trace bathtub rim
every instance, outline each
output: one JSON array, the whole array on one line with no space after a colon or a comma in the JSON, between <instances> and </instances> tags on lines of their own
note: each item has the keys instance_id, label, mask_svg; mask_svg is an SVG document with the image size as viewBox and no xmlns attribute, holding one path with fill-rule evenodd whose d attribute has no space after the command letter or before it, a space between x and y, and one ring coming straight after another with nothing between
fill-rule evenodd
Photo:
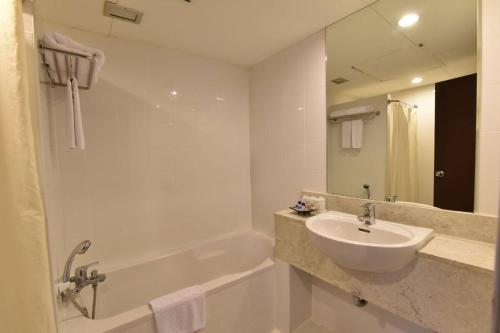
<instances>
[{"instance_id":1,"label":"bathtub rim","mask_svg":"<svg viewBox=\"0 0 500 333\"><path fill-rule=\"evenodd\" d=\"M240 236L250 234L269 243L271 248L270 252L270 256L273 256L274 239L266 234L252 229L245 229L228 233L212 238L204 240L192 242L179 246L165 249L155 253L151 253L143 256L136 257L126 261L122 260L117 261L106 264L107 263L100 264L102 272L111 273L129 268L134 266L146 264L153 261L165 259L169 257L174 256L186 251L193 250L199 247L213 243L226 240Z\"/></svg>"}]
</instances>

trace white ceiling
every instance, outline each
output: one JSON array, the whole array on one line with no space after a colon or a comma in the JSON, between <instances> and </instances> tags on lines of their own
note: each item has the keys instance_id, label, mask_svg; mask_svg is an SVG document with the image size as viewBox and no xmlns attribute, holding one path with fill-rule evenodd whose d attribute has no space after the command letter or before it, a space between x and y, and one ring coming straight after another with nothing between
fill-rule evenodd
<instances>
[{"instance_id":1,"label":"white ceiling","mask_svg":"<svg viewBox=\"0 0 500 333\"><path fill-rule=\"evenodd\" d=\"M253 65L345 16L362 8L376 0L193 0L190 4L182 0L119 0L119 4L145 12L142 22L138 25L102 16L104 0L39 0L38 11L44 20L92 32L123 38L145 41L164 46L241 65Z\"/></svg>"},{"instance_id":2,"label":"white ceiling","mask_svg":"<svg viewBox=\"0 0 500 333\"><path fill-rule=\"evenodd\" d=\"M477 0L380 0L370 6L328 27L327 32L327 81L329 105L392 92L414 87L410 80L419 75L425 80L419 85L425 85L476 72L477 64L476 28L477 22ZM402 29L396 23L406 13L418 13L421 17L420 21L412 27ZM349 82L339 85L329 82L338 77L347 78Z\"/></svg>"}]
</instances>

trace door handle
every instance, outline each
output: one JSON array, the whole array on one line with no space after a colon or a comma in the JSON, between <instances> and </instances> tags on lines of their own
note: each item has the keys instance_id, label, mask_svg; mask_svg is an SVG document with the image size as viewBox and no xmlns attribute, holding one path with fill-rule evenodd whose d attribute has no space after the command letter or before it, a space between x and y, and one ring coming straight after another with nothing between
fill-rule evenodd
<instances>
[{"instance_id":1,"label":"door handle","mask_svg":"<svg viewBox=\"0 0 500 333\"><path fill-rule=\"evenodd\" d=\"M435 174L436 177L439 178L443 178L445 176L445 172L441 170L440 171L436 171Z\"/></svg>"}]
</instances>

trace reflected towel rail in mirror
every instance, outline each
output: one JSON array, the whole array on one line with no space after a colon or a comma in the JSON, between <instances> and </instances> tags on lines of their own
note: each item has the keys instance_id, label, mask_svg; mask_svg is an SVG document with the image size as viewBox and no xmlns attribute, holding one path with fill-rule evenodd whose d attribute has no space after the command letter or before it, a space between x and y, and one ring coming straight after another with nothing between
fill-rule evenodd
<instances>
[{"instance_id":1,"label":"reflected towel rail in mirror","mask_svg":"<svg viewBox=\"0 0 500 333\"><path fill-rule=\"evenodd\" d=\"M359 113L353 114L342 115L336 116L331 116L330 115L329 120L335 122L346 120L350 120L361 117L368 120L372 119L376 116L380 115L380 111L370 111L368 112Z\"/></svg>"}]
</instances>

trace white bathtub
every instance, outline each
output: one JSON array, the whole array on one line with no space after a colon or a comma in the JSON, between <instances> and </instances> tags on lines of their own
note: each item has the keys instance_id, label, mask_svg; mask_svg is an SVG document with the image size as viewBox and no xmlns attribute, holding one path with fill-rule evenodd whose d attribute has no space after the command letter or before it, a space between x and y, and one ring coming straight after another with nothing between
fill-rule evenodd
<instances>
[{"instance_id":1,"label":"white bathtub","mask_svg":"<svg viewBox=\"0 0 500 333\"><path fill-rule=\"evenodd\" d=\"M274 328L274 263L272 259L272 243L269 238L254 232L245 232L206 242L147 261L107 272L107 279L98 290L96 320L91 320L81 316L65 320L61 325L64 333L95 333L104 332L155 333L153 315L148 305L148 300L197 284L201 285L206 292L207 328L199 332L208 333L270 333ZM90 299L85 299L86 305L90 304Z\"/></svg>"}]
</instances>

